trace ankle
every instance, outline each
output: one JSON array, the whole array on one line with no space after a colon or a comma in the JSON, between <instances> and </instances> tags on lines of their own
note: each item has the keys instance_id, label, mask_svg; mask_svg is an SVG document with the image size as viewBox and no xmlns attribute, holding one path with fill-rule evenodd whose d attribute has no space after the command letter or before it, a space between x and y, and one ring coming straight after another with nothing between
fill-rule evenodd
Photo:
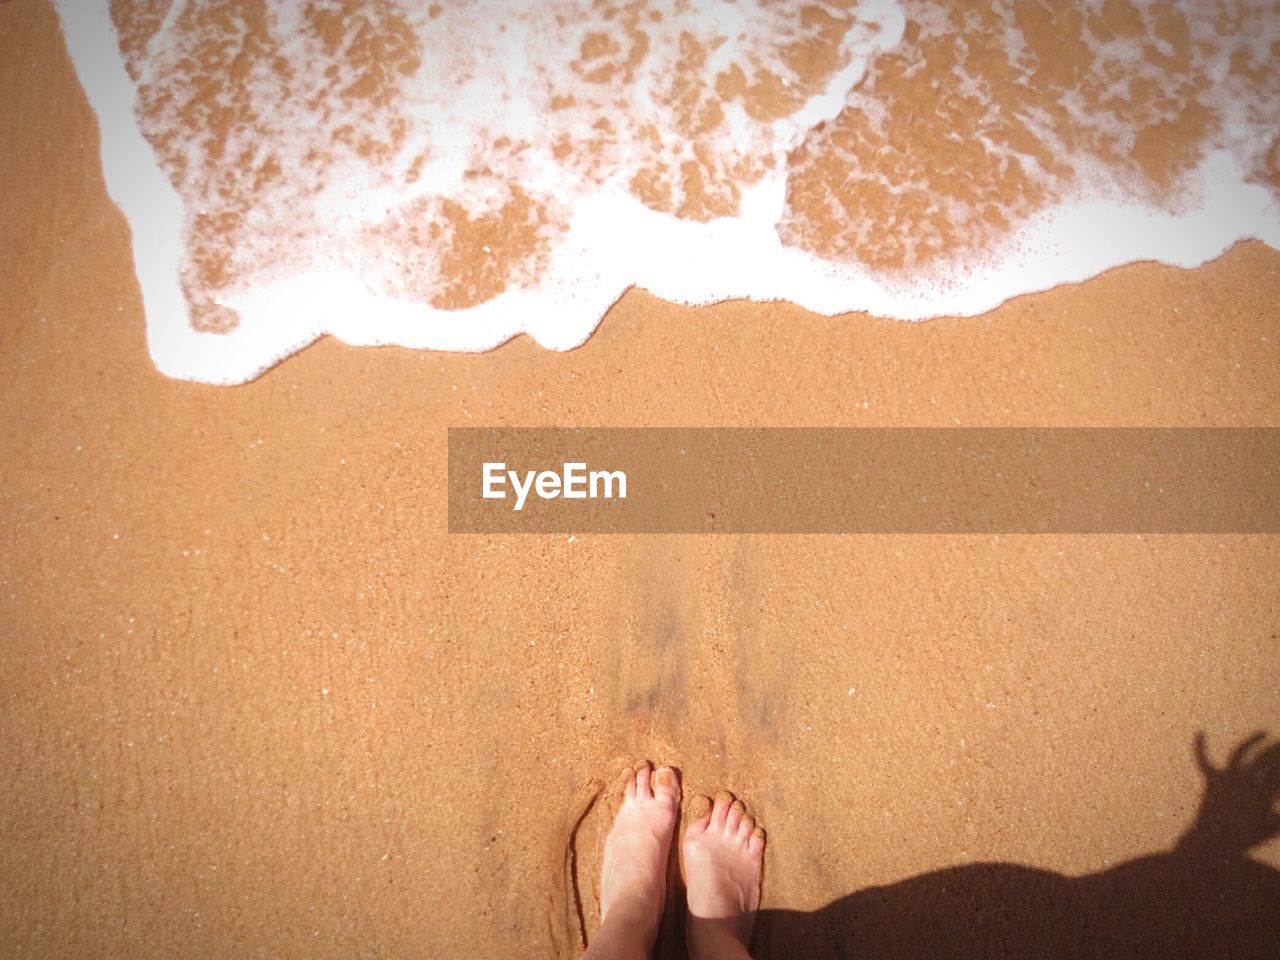
<instances>
[{"instance_id":1,"label":"ankle","mask_svg":"<svg viewBox=\"0 0 1280 960\"><path fill-rule=\"evenodd\" d=\"M701 918L688 915L686 929L686 940L691 960L750 960L746 945L743 941L739 917L717 918Z\"/></svg>"},{"instance_id":2,"label":"ankle","mask_svg":"<svg viewBox=\"0 0 1280 960\"><path fill-rule=\"evenodd\" d=\"M651 948L656 942L661 918L661 899L656 909L651 899L637 896L621 896L611 905L602 923L602 930L605 926L621 931L626 931L627 937L636 942L642 942Z\"/></svg>"}]
</instances>

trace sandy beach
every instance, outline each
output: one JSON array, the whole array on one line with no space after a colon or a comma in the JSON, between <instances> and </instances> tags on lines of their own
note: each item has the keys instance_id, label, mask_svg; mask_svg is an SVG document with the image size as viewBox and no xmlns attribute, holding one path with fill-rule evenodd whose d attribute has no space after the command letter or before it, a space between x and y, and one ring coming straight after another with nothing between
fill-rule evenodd
<instances>
[{"instance_id":1,"label":"sandy beach","mask_svg":"<svg viewBox=\"0 0 1280 960\"><path fill-rule=\"evenodd\" d=\"M1193 745L1200 731L1217 766L1255 729L1280 735L1280 542L1273 536L450 536L446 531L446 428L458 426L1280 426L1280 252L1248 242L1196 271L1141 263L1009 303L987 315L915 324L742 301L685 309L632 289L580 349L556 354L523 337L482 355L351 347L326 338L247 385L227 389L167 379L151 366L126 222L104 192L96 127L47 2L18 0L0 5L0 304L0 450L0 666L4 676L0 750L0 953L16 957L334 956L574 957L590 912L605 805L589 803L624 763L646 758L680 767L688 794L728 786L747 800L768 830L760 956L814 956L848 918L866 917L867 955L910 955L888 930L941 935L1032 887L1037 897L993 949L1054 942L1104 902L1130 904L1161 944L1193 915L1275 934L1280 841L1222 853L1209 873L1161 859L1198 818L1204 785ZM888 887L874 911L829 906L871 887ZM1007 879L1014 866L1061 875L1049 888ZM1004 868L955 873L945 896L926 876L988 862ZM1240 956L1275 956L1258 938Z\"/></svg>"}]
</instances>

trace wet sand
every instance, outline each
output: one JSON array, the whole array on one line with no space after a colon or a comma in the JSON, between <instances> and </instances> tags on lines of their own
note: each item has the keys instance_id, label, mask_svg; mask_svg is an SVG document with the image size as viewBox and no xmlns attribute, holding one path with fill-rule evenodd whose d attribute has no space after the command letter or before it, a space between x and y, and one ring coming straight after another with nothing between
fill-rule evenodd
<instances>
[{"instance_id":1,"label":"wet sand","mask_svg":"<svg viewBox=\"0 0 1280 960\"><path fill-rule=\"evenodd\" d=\"M1195 818L1202 787L1192 740L1201 729L1217 764L1254 728L1280 733L1280 541L1266 536L763 537L449 536L445 531L445 429L452 425L1221 425L1280 425L1280 253L1249 243L1195 272L1142 264L1006 305L983 317L913 325L852 315L827 320L779 303L680 309L633 290L581 349L555 355L522 338L483 356L355 349L327 339L245 387L215 388L166 380L150 366L126 223L103 193L96 130L46 4L23 0L0 6L0 128L3 465L0 471L0 596L4 706L0 734L0 941L10 956L572 956L575 914L565 868L572 811L628 757L678 764L689 792L731 786L751 803L769 831L764 908L808 912L861 889L988 860L1077 877L1169 849ZM784 913L761 946L786 956ZM573 852L588 876L594 840L585 828ZM1255 848L1253 861L1280 867L1280 842ZM1254 893L1275 888L1266 871L1239 881Z\"/></svg>"}]
</instances>

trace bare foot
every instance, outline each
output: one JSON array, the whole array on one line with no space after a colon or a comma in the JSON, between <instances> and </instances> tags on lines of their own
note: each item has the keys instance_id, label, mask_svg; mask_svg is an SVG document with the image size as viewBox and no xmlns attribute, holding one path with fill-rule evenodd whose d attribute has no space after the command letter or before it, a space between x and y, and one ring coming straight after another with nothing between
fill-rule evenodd
<instances>
[{"instance_id":1,"label":"bare foot","mask_svg":"<svg viewBox=\"0 0 1280 960\"><path fill-rule=\"evenodd\" d=\"M715 799L706 814L688 827L683 844L683 852L688 894L688 914L687 936L690 953L693 958L745 957L759 902L765 841L764 832L745 811L745 805L726 792L721 792Z\"/></svg>"},{"instance_id":2,"label":"bare foot","mask_svg":"<svg viewBox=\"0 0 1280 960\"><path fill-rule=\"evenodd\" d=\"M667 766L654 770L648 762L636 769L625 773L624 798L605 843L601 890L601 929L618 927L621 922L637 935L647 936L650 949L656 937L664 903L667 864L679 808L680 790L676 772Z\"/></svg>"}]
</instances>

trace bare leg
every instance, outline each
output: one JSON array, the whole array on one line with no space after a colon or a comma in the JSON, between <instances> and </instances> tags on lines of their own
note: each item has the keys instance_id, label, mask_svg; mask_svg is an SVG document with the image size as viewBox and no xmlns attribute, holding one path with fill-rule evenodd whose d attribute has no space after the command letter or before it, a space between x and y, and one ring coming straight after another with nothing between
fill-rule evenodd
<instances>
[{"instance_id":1,"label":"bare leg","mask_svg":"<svg viewBox=\"0 0 1280 960\"><path fill-rule=\"evenodd\" d=\"M626 775L624 797L605 845L601 890L601 925L584 955L584 960L644 960L651 954L656 940L664 902L667 863L678 813L680 793L675 770L660 766L656 771L647 763Z\"/></svg>"},{"instance_id":2,"label":"bare leg","mask_svg":"<svg viewBox=\"0 0 1280 960\"><path fill-rule=\"evenodd\" d=\"M728 792L720 792L713 804L703 799L710 808L704 816L689 826L683 844L684 863L688 890L687 942L692 960L750 960L747 948L759 903L765 841L764 832L745 811L745 806Z\"/></svg>"}]
</instances>

